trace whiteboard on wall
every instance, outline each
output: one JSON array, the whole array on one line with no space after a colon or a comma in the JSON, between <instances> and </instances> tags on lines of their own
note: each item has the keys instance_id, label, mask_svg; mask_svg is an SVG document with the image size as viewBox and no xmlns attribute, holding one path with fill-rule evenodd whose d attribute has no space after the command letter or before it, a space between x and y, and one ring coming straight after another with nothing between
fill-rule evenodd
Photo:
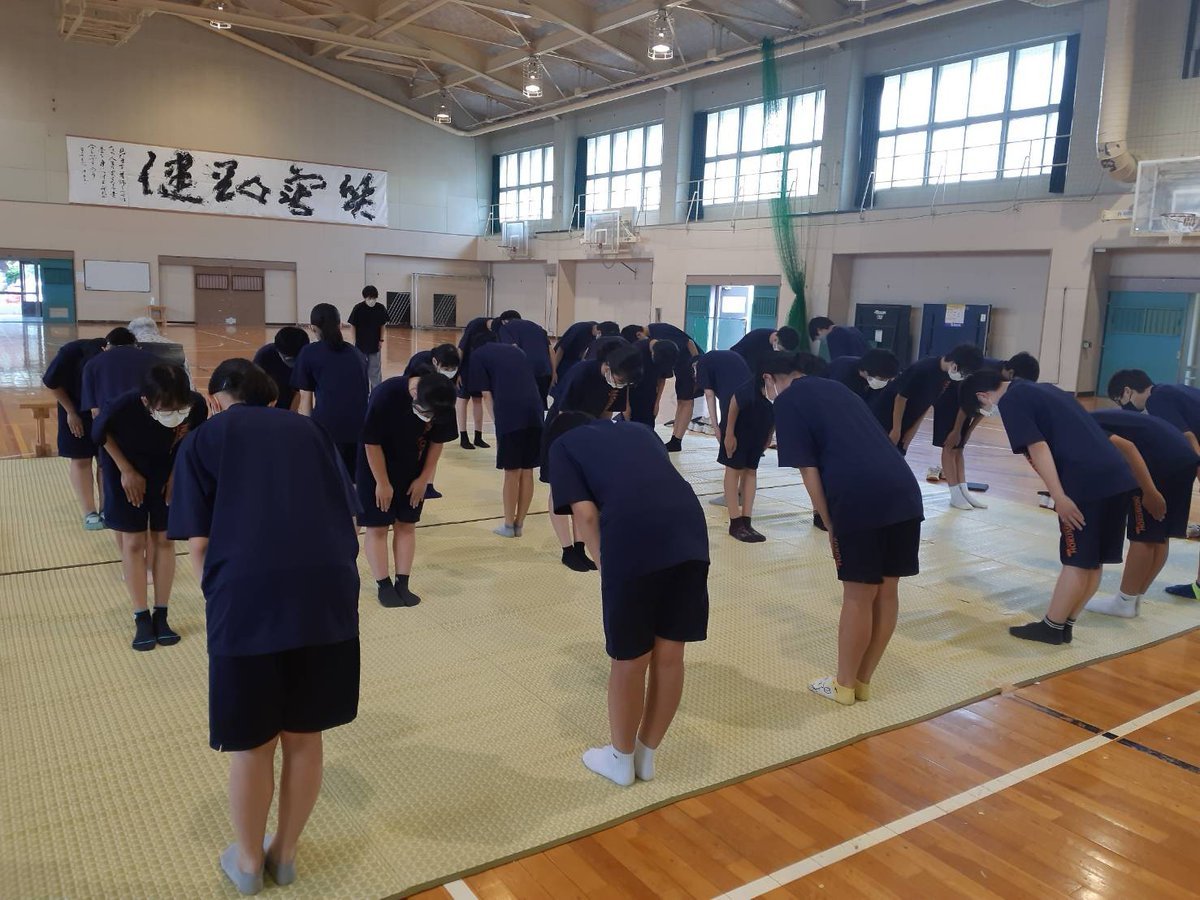
<instances>
[{"instance_id":1,"label":"whiteboard on wall","mask_svg":"<svg viewBox=\"0 0 1200 900\"><path fill-rule=\"evenodd\" d=\"M149 263L99 260L84 260L84 285L86 290L149 293L151 288Z\"/></svg>"}]
</instances>

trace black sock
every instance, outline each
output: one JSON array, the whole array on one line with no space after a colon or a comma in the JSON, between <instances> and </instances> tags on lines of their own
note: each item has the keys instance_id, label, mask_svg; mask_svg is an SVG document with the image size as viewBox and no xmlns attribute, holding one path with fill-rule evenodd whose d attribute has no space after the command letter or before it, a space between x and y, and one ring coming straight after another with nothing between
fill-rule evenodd
<instances>
[{"instance_id":1,"label":"black sock","mask_svg":"<svg viewBox=\"0 0 1200 900\"><path fill-rule=\"evenodd\" d=\"M152 650L156 645L157 641L155 635L152 617L149 610L142 610L134 614L135 628L135 634L132 644L132 648L139 651Z\"/></svg>"},{"instance_id":2,"label":"black sock","mask_svg":"<svg viewBox=\"0 0 1200 900\"><path fill-rule=\"evenodd\" d=\"M482 432L476 429L474 439L474 446L486 449L490 447L483 439Z\"/></svg>"},{"instance_id":3,"label":"black sock","mask_svg":"<svg viewBox=\"0 0 1200 900\"><path fill-rule=\"evenodd\" d=\"M471 442L466 430L460 432L460 446L466 449L474 449L474 446Z\"/></svg>"},{"instance_id":4,"label":"black sock","mask_svg":"<svg viewBox=\"0 0 1200 900\"><path fill-rule=\"evenodd\" d=\"M167 646L179 643L180 635L171 629L168 623L168 607L155 605L151 618L157 643Z\"/></svg>"},{"instance_id":5,"label":"black sock","mask_svg":"<svg viewBox=\"0 0 1200 900\"><path fill-rule=\"evenodd\" d=\"M1037 622L1032 622L1022 626L1014 626L1009 629L1010 634L1018 638L1055 645L1065 644L1065 623L1057 623L1047 617Z\"/></svg>"},{"instance_id":6,"label":"black sock","mask_svg":"<svg viewBox=\"0 0 1200 900\"><path fill-rule=\"evenodd\" d=\"M664 443L669 452L674 451L680 451L681 449L682 439L678 437L672 436L670 440Z\"/></svg>"},{"instance_id":7,"label":"black sock","mask_svg":"<svg viewBox=\"0 0 1200 900\"><path fill-rule=\"evenodd\" d=\"M386 576L382 579L377 580L377 585L379 588L392 587L393 585L392 579Z\"/></svg>"},{"instance_id":8,"label":"black sock","mask_svg":"<svg viewBox=\"0 0 1200 900\"><path fill-rule=\"evenodd\" d=\"M396 574L395 588L403 606L408 607L412 607L417 605L421 602L419 597L412 592L409 588L409 575Z\"/></svg>"},{"instance_id":9,"label":"black sock","mask_svg":"<svg viewBox=\"0 0 1200 900\"><path fill-rule=\"evenodd\" d=\"M585 543L581 541L576 541L574 545L575 550L581 560L585 566L585 571L593 571L597 570L596 564L587 555Z\"/></svg>"},{"instance_id":10,"label":"black sock","mask_svg":"<svg viewBox=\"0 0 1200 900\"><path fill-rule=\"evenodd\" d=\"M1073 627L1076 622L1075 619L1068 618L1064 624L1063 635L1064 643L1071 643L1073 638Z\"/></svg>"},{"instance_id":11,"label":"black sock","mask_svg":"<svg viewBox=\"0 0 1200 900\"><path fill-rule=\"evenodd\" d=\"M402 593L408 590L409 575L405 574L406 575L397 574L395 578L395 587L398 593Z\"/></svg>"}]
</instances>

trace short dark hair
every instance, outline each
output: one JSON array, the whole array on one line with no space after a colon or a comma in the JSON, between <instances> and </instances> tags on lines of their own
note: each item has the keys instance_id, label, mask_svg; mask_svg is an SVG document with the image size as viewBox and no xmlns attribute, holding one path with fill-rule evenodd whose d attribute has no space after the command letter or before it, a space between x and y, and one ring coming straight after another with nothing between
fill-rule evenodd
<instances>
[{"instance_id":1,"label":"short dark hair","mask_svg":"<svg viewBox=\"0 0 1200 900\"><path fill-rule=\"evenodd\" d=\"M608 352L603 361L613 374L626 380L628 384L634 384L641 380L644 374L642 356L639 350L635 347L626 343L614 347Z\"/></svg>"},{"instance_id":2,"label":"short dark hair","mask_svg":"<svg viewBox=\"0 0 1200 900\"><path fill-rule=\"evenodd\" d=\"M618 323L614 321L603 321L597 323L597 329L601 336L616 336L620 335L620 327Z\"/></svg>"},{"instance_id":3,"label":"short dark hair","mask_svg":"<svg viewBox=\"0 0 1200 900\"><path fill-rule=\"evenodd\" d=\"M274 346L282 355L295 358L302 349L310 343L310 337L304 329L294 326L283 326L276 334L274 340Z\"/></svg>"},{"instance_id":4,"label":"short dark hair","mask_svg":"<svg viewBox=\"0 0 1200 900\"><path fill-rule=\"evenodd\" d=\"M620 335L632 344L639 339L639 335L646 331L645 326L630 324L621 329Z\"/></svg>"},{"instance_id":5,"label":"short dark hair","mask_svg":"<svg viewBox=\"0 0 1200 900\"><path fill-rule=\"evenodd\" d=\"M489 343L498 342L498 337L493 331L487 330L481 330L473 337L470 345L472 350L476 349Z\"/></svg>"},{"instance_id":6,"label":"short dark hair","mask_svg":"<svg viewBox=\"0 0 1200 900\"><path fill-rule=\"evenodd\" d=\"M659 377L665 377L672 372L681 352L674 342L667 340L657 340L651 350L651 358Z\"/></svg>"},{"instance_id":7,"label":"short dark hair","mask_svg":"<svg viewBox=\"0 0 1200 900\"><path fill-rule=\"evenodd\" d=\"M454 344L447 343L433 347L431 351L431 357L435 362L439 363L446 368L453 368L458 369L461 365L461 355L457 347Z\"/></svg>"},{"instance_id":8,"label":"short dark hair","mask_svg":"<svg viewBox=\"0 0 1200 900\"><path fill-rule=\"evenodd\" d=\"M124 326L119 326L112 329L106 336L105 341L108 346L129 346L137 343L136 337L131 330Z\"/></svg>"},{"instance_id":9,"label":"short dark hair","mask_svg":"<svg viewBox=\"0 0 1200 900\"><path fill-rule=\"evenodd\" d=\"M777 375L803 372L802 364L799 358L800 354L785 352L764 354L759 360L756 373L758 381L765 375Z\"/></svg>"},{"instance_id":10,"label":"short dark hair","mask_svg":"<svg viewBox=\"0 0 1200 900\"><path fill-rule=\"evenodd\" d=\"M596 421L595 417L583 411L573 410L567 410L553 417L547 428L545 436L545 446L547 454L555 442L562 436L573 429L584 426Z\"/></svg>"},{"instance_id":11,"label":"short dark hair","mask_svg":"<svg viewBox=\"0 0 1200 900\"><path fill-rule=\"evenodd\" d=\"M224 361L217 366L209 380L208 393L212 395L224 391L249 406L268 406L278 399L278 389L273 379L251 361L243 358L232 358Z\"/></svg>"},{"instance_id":12,"label":"short dark hair","mask_svg":"<svg viewBox=\"0 0 1200 900\"><path fill-rule=\"evenodd\" d=\"M151 408L158 409L166 408L177 409L190 405L192 392L188 375L181 367L164 364L157 364L150 368L143 380L141 394Z\"/></svg>"},{"instance_id":13,"label":"short dark hair","mask_svg":"<svg viewBox=\"0 0 1200 900\"><path fill-rule=\"evenodd\" d=\"M959 388L959 396L960 406L965 415L970 418L979 414L981 406L976 395L996 390L1003 382L1003 378L999 372L992 370L980 370L969 375L964 379Z\"/></svg>"},{"instance_id":14,"label":"short dark hair","mask_svg":"<svg viewBox=\"0 0 1200 900\"><path fill-rule=\"evenodd\" d=\"M454 386L450 379L445 376L435 372L427 372L420 375L417 384L415 403L420 406L432 412L435 416L453 411L456 403L456 394Z\"/></svg>"},{"instance_id":15,"label":"short dark hair","mask_svg":"<svg viewBox=\"0 0 1200 900\"><path fill-rule=\"evenodd\" d=\"M826 362L817 356L811 353L802 351L795 354L796 371L800 371L807 376L820 376L824 374L827 368Z\"/></svg>"},{"instance_id":16,"label":"short dark hair","mask_svg":"<svg viewBox=\"0 0 1200 900\"><path fill-rule=\"evenodd\" d=\"M1127 387L1136 392L1142 392L1154 386L1154 382L1145 371L1138 369L1124 369L1116 372L1112 375L1107 386L1107 394L1110 399L1119 403L1121 396Z\"/></svg>"},{"instance_id":17,"label":"short dark hair","mask_svg":"<svg viewBox=\"0 0 1200 900\"><path fill-rule=\"evenodd\" d=\"M367 285L362 290L362 297L365 299L378 299L379 293L377 289L374 285Z\"/></svg>"},{"instance_id":18,"label":"short dark hair","mask_svg":"<svg viewBox=\"0 0 1200 900\"><path fill-rule=\"evenodd\" d=\"M859 360L858 369L866 372L870 377L893 379L898 376L900 369L898 358L891 351L880 348L874 348L867 351Z\"/></svg>"},{"instance_id":19,"label":"short dark hair","mask_svg":"<svg viewBox=\"0 0 1200 900\"><path fill-rule=\"evenodd\" d=\"M800 341L800 334L793 328L789 326L785 326L778 329L776 333L780 346L787 350L795 350L799 347Z\"/></svg>"},{"instance_id":20,"label":"short dark hair","mask_svg":"<svg viewBox=\"0 0 1200 900\"><path fill-rule=\"evenodd\" d=\"M980 370L983 365L983 355L979 348L972 344L964 343L955 347L944 355L945 360L956 365L959 370L965 375L969 375Z\"/></svg>"},{"instance_id":21,"label":"short dark hair","mask_svg":"<svg viewBox=\"0 0 1200 900\"><path fill-rule=\"evenodd\" d=\"M501 312L497 318L502 322L506 322L512 320L520 320L522 317L518 311L512 309Z\"/></svg>"},{"instance_id":22,"label":"short dark hair","mask_svg":"<svg viewBox=\"0 0 1200 900\"><path fill-rule=\"evenodd\" d=\"M1014 378L1019 378L1035 382L1039 380L1040 374L1040 363L1031 353L1021 351L1005 362L1001 368L1011 371Z\"/></svg>"},{"instance_id":23,"label":"short dark hair","mask_svg":"<svg viewBox=\"0 0 1200 900\"><path fill-rule=\"evenodd\" d=\"M822 316L817 316L809 320L808 327L809 335L811 340L817 340L819 331L825 329L832 328L835 324L830 318Z\"/></svg>"}]
</instances>

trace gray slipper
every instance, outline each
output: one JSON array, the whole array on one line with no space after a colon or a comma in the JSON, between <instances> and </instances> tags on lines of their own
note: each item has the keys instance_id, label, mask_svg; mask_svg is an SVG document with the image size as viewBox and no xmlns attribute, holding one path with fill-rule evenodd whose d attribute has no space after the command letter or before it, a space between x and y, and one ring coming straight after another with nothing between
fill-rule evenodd
<instances>
[{"instance_id":1,"label":"gray slipper","mask_svg":"<svg viewBox=\"0 0 1200 900\"><path fill-rule=\"evenodd\" d=\"M284 886L292 884L296 879L296 873L295 862L277 865L266 855L272 841L273 835L267 834L264 839L264 860L266 872L277 885Z\"/></svg>"},{"instance_id":2,"label":"gray slipper","mask_svg":"<svg viewBox=\"0 0 1200 900\"><path fill-rule=\"evenodd\" d=\"M238 867L237 862L238 854L236 841L228 846L220 856L219 860L221 868L242 896L259 894L263 887L263 875L261 870L253 874L242 872Z\"/></svg>"}]
</instances>

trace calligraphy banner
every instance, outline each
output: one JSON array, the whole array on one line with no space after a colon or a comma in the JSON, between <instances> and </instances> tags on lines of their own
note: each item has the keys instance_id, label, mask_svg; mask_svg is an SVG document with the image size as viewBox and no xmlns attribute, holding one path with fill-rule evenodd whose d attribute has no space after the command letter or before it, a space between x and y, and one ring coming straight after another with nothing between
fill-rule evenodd
<instances>
[{"instance_id":1,"label":"calligraphy banner","mask_svg":"<svg viewBox=\"0 0 1200 900\"><path fill-rule=\"evenodd\" d=\"M127 143L68 136L69 201L75 203L386 227L388 221L386 172L349 167Z\"/></svg>"}]
</instances>

